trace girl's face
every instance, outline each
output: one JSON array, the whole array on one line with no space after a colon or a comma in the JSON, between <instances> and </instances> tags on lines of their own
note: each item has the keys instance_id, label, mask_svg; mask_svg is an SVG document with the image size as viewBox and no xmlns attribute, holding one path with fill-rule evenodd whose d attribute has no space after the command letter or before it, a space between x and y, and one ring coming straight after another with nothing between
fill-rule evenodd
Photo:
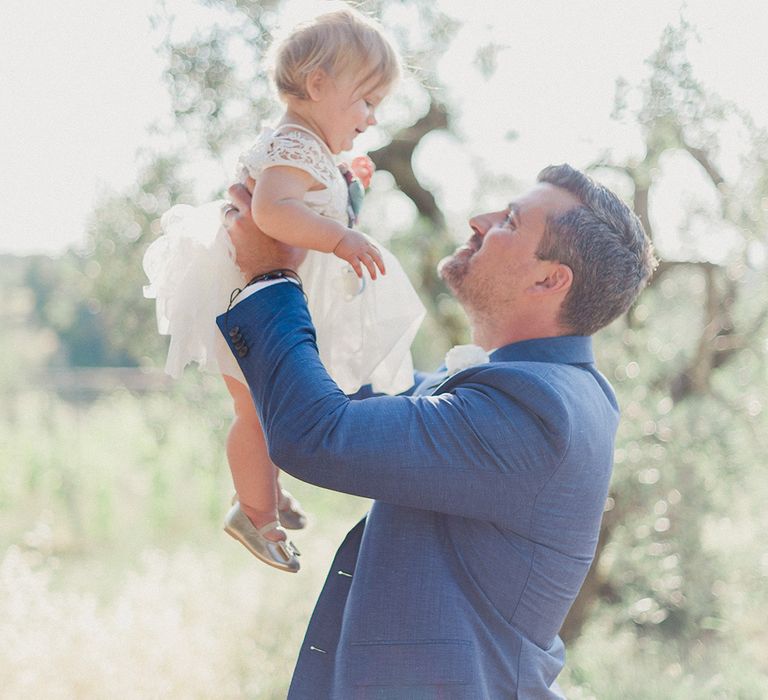
<instances>
[{"instance_id":1,"label":"girl's face","mask_svg":"<svg viewBox=\"0 0 768 700\"><path fill-rule=\"evenodd\" d=\"M323 72L318 81L314 83L314 90L310 89L310 94L313 104L314 121L330 151L335 154L352 149L354 139L369 127L377 123L375 110L388 93L389 86L375 87L375 78L364 85L357 84L353 76L347 77L333 78Z\"/></svg>"}]
</instances>

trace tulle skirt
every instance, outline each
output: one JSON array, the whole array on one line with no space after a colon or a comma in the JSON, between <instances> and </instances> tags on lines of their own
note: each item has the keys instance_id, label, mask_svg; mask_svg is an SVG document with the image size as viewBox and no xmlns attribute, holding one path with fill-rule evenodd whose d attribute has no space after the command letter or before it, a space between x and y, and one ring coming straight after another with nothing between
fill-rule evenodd
<instances>
[{"instance_id":1,"label":"tulle skirt","mask_svg":"<svg viewBox=\"0 0 768 700\"><path fill-rule=\"evenodd\" d=\"M388 273L374 281L366 274L361 282L346 262L330 254L310 250L299 270L309 302L309 310L316 329L318 349L325 368L345 393L353 393L366 384L372 384L375 391L393 394L406 390L414 382L410 347L425 313L424 308L397 259L378 243ZM219 217L222 200L198 207L177 204L161 220L163 234L149 246L142 262L150 283L144 289L145 296L156 299L158 332L171 336L165 371L178 378L186 365L195 362L204 371L226 374L245 383L239 366L215 323L215 318L226 310L233 290L242 287L245 281L235 263L235 253L227 232L221 227Z\"/></svg>"}]
</instances>

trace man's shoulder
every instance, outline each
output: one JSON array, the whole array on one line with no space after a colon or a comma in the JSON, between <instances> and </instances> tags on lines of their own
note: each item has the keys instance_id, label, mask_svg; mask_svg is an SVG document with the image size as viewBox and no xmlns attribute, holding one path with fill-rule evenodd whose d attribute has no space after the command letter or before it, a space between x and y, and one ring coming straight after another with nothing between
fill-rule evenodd
<instances>
[{"instance_id":1,"label":"man's shoulder","mask_svg":"<svg viewBox=\"0 0 768 700\"><path fill-rule=\"evenodd\" d=\"M543 390L551 390L557 392L560 385L567 383L584 372L583 368L577 365L529 360L515 360L511 361L494 361L483 365L479 365L456 375L455 380L468 381L498 385L504 387L522 387L539 386Z\"/></svg>"},{"instance_id":2,"label":"man's shoulder","mask_svg":"<svg viewBox=\"0 0 768 700\"><path fill-rule=\"evenodd\" d=\"M536 416L548 423L562 424L567 423L570 409L561 389L565 385L557 370L549 367L548 363L530 362L502 362L497 361L463 370L447 380L439 389L437 393L446 392L465 395L469 401L474 397L483 402L487 400L499 406L508 405L504 412L513 415L520 410L529 415Z\"/></svg>"},{"instance_id":3,"label":"man's shoulder","mask_svg":"<svg viewBox=\"0 0 768 700\"><path fill-rule=\"evenodd\" d=\"M456 392L467 389L496 392L497 399L503 397L540 416L548 415L548 420L560 418L568 422L568 415L602 404L610 413L619 413L612 387L592 365L585 365L525 360L510 361L496 361L465 370L451 378L441 387L441 391Z\"/></svg>"}]
</instances>

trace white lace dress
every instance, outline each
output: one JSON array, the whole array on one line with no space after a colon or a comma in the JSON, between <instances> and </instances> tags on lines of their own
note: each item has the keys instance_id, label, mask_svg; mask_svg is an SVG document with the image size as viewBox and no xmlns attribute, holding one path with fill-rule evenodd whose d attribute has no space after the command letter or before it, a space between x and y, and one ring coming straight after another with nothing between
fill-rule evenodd
<instances>
[{"instance_id":1,"label":"white lace dress","mask_svg":"<svg viewBox=\"0 0 768 700\"><path fill-rule=\"evenodd\" d=\"M317 334L318 351L327 370L345 393L352 393L369 382L377 392L399 393L413 384L413 368L409 349L425 313L421 302L396 258L379 244L388 273L373 281L366 274L362 284L348 263L331 254L310 250L299 270ZM215 317L227 309L232 291L245 283L236 265L231 240L219 222L221 200L198 207L176 205L161 218L163 234L148 247L142 263L150 283L144 290L145 296L156 299L158 331L171 336L165 371L177 378L188 363L195 362L205 371L227 374L244 382L243 374L215 324ZM326 188L306 193L304 201L313 211L347 225L348 188L329 150L314 134L297 125L283 125L274 131L266 127L254 145L239 157L238 178L243 183L248 175L257 179L264 168L288 165L305 171Z\"/></svg>"}]
</instances>

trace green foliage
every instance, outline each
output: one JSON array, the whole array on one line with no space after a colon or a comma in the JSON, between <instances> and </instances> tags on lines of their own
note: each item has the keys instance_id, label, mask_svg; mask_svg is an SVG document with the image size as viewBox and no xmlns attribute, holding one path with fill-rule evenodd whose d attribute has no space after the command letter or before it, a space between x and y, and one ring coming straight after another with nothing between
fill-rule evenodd
<instances>
[{"instance_id":1,"label":"green foliage","mask_svg":"<svg viewBox=\"0 0 768 700\"><path fill-rule=\"evenodd\" d=\"M113 391L96 398L63 399L55 393L21 388L4 397L0 414L0 462L16 468L4 470L0 484L0 515L5 526L0 529L6 542L19 540L24 532L32 529L42 512L55 524L51 549L63 551L114 546L140 548L147 542L174 544L190 537L190 519L194 522L191 532L210 530L222 517L232 489L223 447L231 416L230 399L218 377L190 372L170 390L139 395L120 387L116 379ZM298 494L307 488L298 486Z\"/></svg>"},{"instance_id":2,"label":"green foliage","mask_svg":"<svg viewBox=\"0 0 768 700\"><path fill-rule=\"evenodd\" d=\"M768 692L768 677L755 663L755 659L744 656L742 643L712 645L708 640L697 641L693 650L683 649L673 640L638 639L630 630L616 631L610 619L601 614L585 631L584 635L568 654L566 667L559 681L570 700L690 700L695 697L716 700L761 700Z\"/></svg>"},{"instance_id":3,"label":"green foliage","mask_svg":"<svg viewBox=\"0 0 768 700\"><path fill-rule=\"evenodd\" d=\"M0 619L0 678L4 697L113 697L119 685L121 697L284 699L305 624L335 545L360 516L366 503L283 478L311 514L310 530L293 535L304 553L302 573L292 577L262 565L222 532L221 525L232 491L222 445L231 410L220 379L191 373L170 392L137 395L120 388L93 401L68 401L53 393L26 388L2 395L0 410L0 562Z\"/></svg>"},{"instance_id":4,"label":"green foliage","mask_svg":"<svg viewBox=\"0 0 768 700\"><path fill-rule=\"evenodd\" d=\"M124 194L106 196L93 213L89 226L85 250L69 251L58 260L38 255L17 262L22 279L4 278L0 283L17 293L31 293L33 305L25 314L27 322L39 331L46 329L55 333L58 347L50 362L59 366L89 367L98 366L137 366L161 362L167 343L157 334L153 302L142 299L142 287L147 281L140 262L148 244L160 231L160 215L173 204L184 200L189 187L177 177L178 162L175 158L159 157L141 173L138 183Z\"/></svg>"},{"instance_id":5,"label":"green foliage","mask_svg":"<svg viewBox=\"0 0 768 700\"><path fill-rule=\"evenodd\" d=\"M1 256L0 264L0 321L3 325L3 332L0 336L0 350L3 360L0 364L0 391L7 391L19 385L20 379L32 375L40 365L44 364L57 347L57 340L54 332L49 328L42 328L34 321L36 298L34 292L26 283L29 267L33 260L8 256Z\"/></svg>"},{"instance_id":6,"label":"green foliage","mask_svg":"<svg viewBox=\"0 0 768 700\"><path fill-rule=\"evenodd\" d=\"M149 359L157 362L165 352L166 342L157 335L153 301L141 299L141 289L147 282L140 262L148 244L160 233L160 216L173 204L185 201L190 188L177 174L179 163L175 157L159 157L140 174L137 184L128 193L107 198L97 207L89 227L88 248L82 255L86 270L90 270L89 303L99 318L99 324L112 352L121 354L128 360L116 364L135 365L146 364Z\"/></svg>"},{"instance_id":7,"label":"green foliage","mask_svg":"<svg viewBox=\"0 0 768 700\"><path fill-rule=\"evenodd\" d=\"M761 331L766 319L765 265L749 241L761 239L765 213L758 211L768 192L765 180L751 175L765 170L766 135L743 114L706 90L695 78L685 52L691 29L685 24L665 30L659 49L649 61L649 78L634 91L622 86L617 101L617 116L630 117L642 132L647 147L642 159L622 163L600 162L629 176L634 189L634 206L653 235L649 211L668 154L690 159L709 181L719 201L720 227L743 236L743 244L733 246L726 264L703 262L691 235L690 259L663 261L653 284L627 319L600 335L601 362L617 389L624 416L618 435L612 495L603 527L609 536L593 576L600 606L593 608L592 623L618 640L627 633L640 648L657 649L659 644L674 650L670 679L697 697L705 688L678 670L708 665L704 659L720 650L741 648L762 675L766 675L766 634L753 632L741 600L749 597L757 607L766 603L760 551L745 542L766 525L754 506L767 496L757 467L764 462L766 421L762 407L766 391L765 352ZM735 133L743 152L739 168L723 168L721 141ZM751 681L730 686L720 677L711 688L711 697L759 697L747 691ZM688 697L680 694L659 690L659 697ZM689 223L692 229L698 213L691 207ZM746 690L728 696L728 687Z\"/></svg>"},{"instance_id":8,"label":"green foliage","mask_svg":"<svg viewBox=\"0 0 768 700\"><path fill-rule=\"evenodd\" d=\"M201 147L214 154L218 154L229 145L238 141L247 130L257 134L261 119L273 116L277 106L271 94L265 64L265 50L276 15L268 11L274 3L252 2L209 2L212 7L225 6L230 11L227 24L214 24L206 36L174 37L174 16L156 15L155 24L166 28L161 50L169 58L164 77L168 86L177 125L197 139L189 145ZM231 58L234 52L248 58L238 66Z\"/></svg>"},{"instance_id":9,"label":"green foliage","mask_svg":"<svg viewBox=\"0 0 768 700\"><path fill-rule=\"evenodd\" d=\"M183 392L148 397L140 402L124 390L90 404L62 402L52 394L22 393L7 407L3 422L4 463L19 465L5 477L0 495L6 513L13 518L15 534L31 528L40 510L48 511L57 524L55 548L86 547L111 541L120 533L128 533L141 542L156 541L160 535L173 532L175 513L177 536L183 533L183 512L174 512L179 502L186 502L193 511L205 513L210 505L212 486L221 486L220 479L212 480L212 474L222 475L223 456L220 448L224 417L227 413L224 406L211 403L213 421L203 416L194 416L183 409ZM14 504L33 505L18 512Z\"/></svg>"},{"instance_id":10,"label":"green foliage","mask_svg":"<svg viewBox=\"0 0 768 700\"><path fill-rule=\"evenodd\" d=\"M611 535L600 556L598 597L579 636L569 647L566 670L561 681L570 698L764 698L768 690L768 635L754 614L768 606L766 554L757 534L768 529L768 519L761 505L768 496L768 488L762 474L768 429L765 402L768 385L764 347L743 351L714 375L711 390L676 403L670 398L669 381L695 357L703 308L695 309L692 301L702 289L702 272L694 268L679 268L645 293L634 311L632 326L622 319L597 336L598 363L616 388L623 415L619 429L611 494L605 519ZM767 288L761 275L751 274L743 281L750 293L742 296L734 311L736 322L751 318L765 303Z\"/></svg>"},{"instance_id":11,"label":"green foliage","mask_svg":"<svg viewBox=\"0 0 768 700\"><path fill-rule=\"evenodd\" d=\"M691 398L677 404L670 399L667 378L691 356L700 319L687 307L673 302L686 296L701 283L697 273L680 270L664 284L647 292L636 312L648 320L630 329L619 324L597 338L603 368L614 368L610 378L617 390L624 417L619 429L612 489L612 507L620 513L611 541L605 548L601 563L617 627L633 625L638 633L665 639L697 639L700 634L716 634L732 611L728 609L726 591L738 591L742 577L728 565L732 542L716 537L717 522L738 530L761 526L750 509L744 512L745 486L748 500L767 495L758 471L766 449L766 421L762 398L768 388L763 353L745 352L716 377L712 393ZM756 280L755 297L746 298L738 312L750 316L756 300L765 296L765 284ZM756 574L758 551L754 551L750 565Z\"/></svg>"}]
</instances>

